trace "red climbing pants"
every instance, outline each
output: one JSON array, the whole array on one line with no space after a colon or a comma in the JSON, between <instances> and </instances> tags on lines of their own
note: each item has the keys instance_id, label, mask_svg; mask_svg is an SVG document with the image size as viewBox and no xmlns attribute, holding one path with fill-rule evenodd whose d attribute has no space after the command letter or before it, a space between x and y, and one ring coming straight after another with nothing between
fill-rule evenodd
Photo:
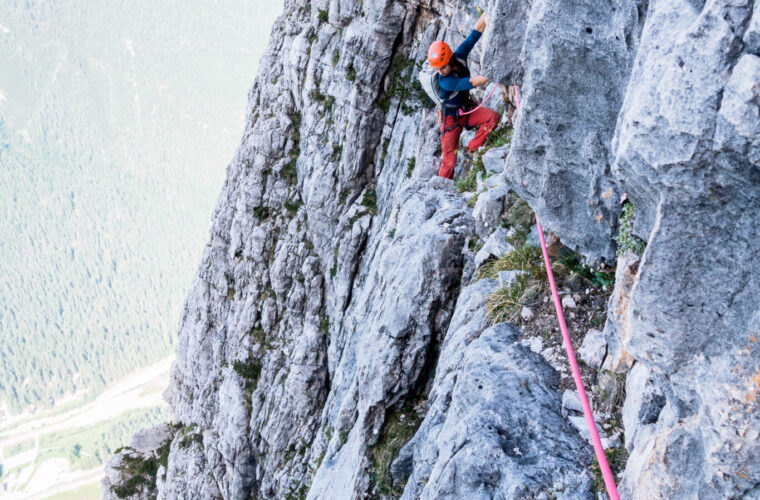
<instances>
[{"instance_id":1,"label":"red climbing pants","mask_svg":"<svg viewBox=\"0 0 760 500\"><path fill-rule=\"evenodd\" d=\"M449 179L453 179L460 136L463 127L479 127L475 136L469 143L467 147L470 152L474 152L484 144L489 134L496 126L500 119L499 113L485 107L481 107L472 113L455 119L453 116L447 116L444 125L444 132L442 140L442 163L438 175Z\"/></svg>"}]
</instances>

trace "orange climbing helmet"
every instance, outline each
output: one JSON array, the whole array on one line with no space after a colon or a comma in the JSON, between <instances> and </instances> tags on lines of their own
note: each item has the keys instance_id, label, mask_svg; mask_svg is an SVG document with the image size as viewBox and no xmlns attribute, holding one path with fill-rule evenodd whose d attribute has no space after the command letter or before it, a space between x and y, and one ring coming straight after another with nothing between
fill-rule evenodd
<instances>
[{"instance_id":1,"label":"orange climbing helmet","mask_svg":"<svg viewBox=\"0 0 760 500\"><path fill-rule=\"evenodd\" d=\"M441 68L448 64L452 57L453 53L449 45L442 41L436 41L431 44L428 53L428 59L430 66L436 69Z\"/></svg>"}]
</instances>

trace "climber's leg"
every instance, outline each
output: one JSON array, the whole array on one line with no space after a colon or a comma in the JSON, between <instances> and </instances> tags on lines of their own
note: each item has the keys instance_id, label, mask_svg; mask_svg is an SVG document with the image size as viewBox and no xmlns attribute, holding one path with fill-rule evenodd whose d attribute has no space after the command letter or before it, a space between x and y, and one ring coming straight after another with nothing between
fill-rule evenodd
<instances>
[{"instance_id":1,"label":"climber's leg","mask_svg":"<svg viewBox=\"0 0 760 500\"><path fill-rule=\"evenodd\" d=\"M500 119L499 113L485 107L482 107L471 114L467 115L468 119L468 126L479 126L478 130L474 138L469 142L468 147L469 150L474 152L484 144L490 132L495 129Z\"/></svg>"},{"instance_id":2,"label":"climber's leg","mask_svg":"<svg viewBox=\"0 0 760 500\"><path fill-rule=\"evenodd\" d=\"M462 128L456 124L454 117L447 116L445 122L445 131L442 140L442 163L438 175L449 179L453 179L457 156L457 152L459 145L459 141Z\"/></svg>"}]
</instances>

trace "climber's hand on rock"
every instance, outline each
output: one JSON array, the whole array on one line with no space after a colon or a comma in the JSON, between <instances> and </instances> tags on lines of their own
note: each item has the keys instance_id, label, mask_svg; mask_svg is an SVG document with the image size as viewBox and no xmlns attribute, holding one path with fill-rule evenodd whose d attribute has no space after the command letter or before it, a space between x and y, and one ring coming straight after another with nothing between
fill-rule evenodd
<instances>
[{"instance_id":1,"label":"climber's hand on rock","mask_svg":"<svg viewBox=\"0 0 760 500\"><path fill-rule=\"evenodd\" d=\"M471 84L475 87L477 87L486 84L489 80L485 77L481 75L474 75L476 76L471 76L469 80Z\"/></svg>"},{"instance_id":2,"label":"climber's hand on rock","mask_svg":"<svg viewBox=\"0 0 760 500\"><path fill-rule=\"evenodd\" d=\"M481 32L485 29L486 25L486 14L484 11L483 13L475 24L474 27L475 30Z\"/></svg>"}]
</instances>

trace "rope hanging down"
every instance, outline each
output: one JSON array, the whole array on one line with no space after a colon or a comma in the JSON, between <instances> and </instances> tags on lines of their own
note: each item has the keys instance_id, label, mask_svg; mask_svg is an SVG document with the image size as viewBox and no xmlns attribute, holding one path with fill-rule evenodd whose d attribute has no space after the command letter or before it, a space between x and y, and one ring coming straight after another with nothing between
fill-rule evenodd
<instances>
[{"instance_id":1,"label":"rope hanging down","mask_svg":"<svg viewBox=\"0 0 760 500\"><path fill-rule=\"evenodd\" d=\"M490 92L486 97L478 106L471 110L466 112L459 112L460 117L461 116L470 114L481 108L490 98L498 87L499 87L499 83L494 83L494 84Z\"/></svg>"},{"instance_id":2,"label":"rope hanging down","mask_svg":"<svg viewBox=\"0 0 760 500\"><path fill-rule=\"evenodd\" d=\"M596 426L591 408L585 390L568 331L552 270L542 228L537 213L535 217L545 265L551 289L559 324L563 337L564 344L571 367L576 387L578 392L587 426L590 433L595 454L601 470L607 492L611 500L620 500L619 496ZM517 108L520 108L519 90L517 86L514 86Z\"/></svg>"}]
</instances>

